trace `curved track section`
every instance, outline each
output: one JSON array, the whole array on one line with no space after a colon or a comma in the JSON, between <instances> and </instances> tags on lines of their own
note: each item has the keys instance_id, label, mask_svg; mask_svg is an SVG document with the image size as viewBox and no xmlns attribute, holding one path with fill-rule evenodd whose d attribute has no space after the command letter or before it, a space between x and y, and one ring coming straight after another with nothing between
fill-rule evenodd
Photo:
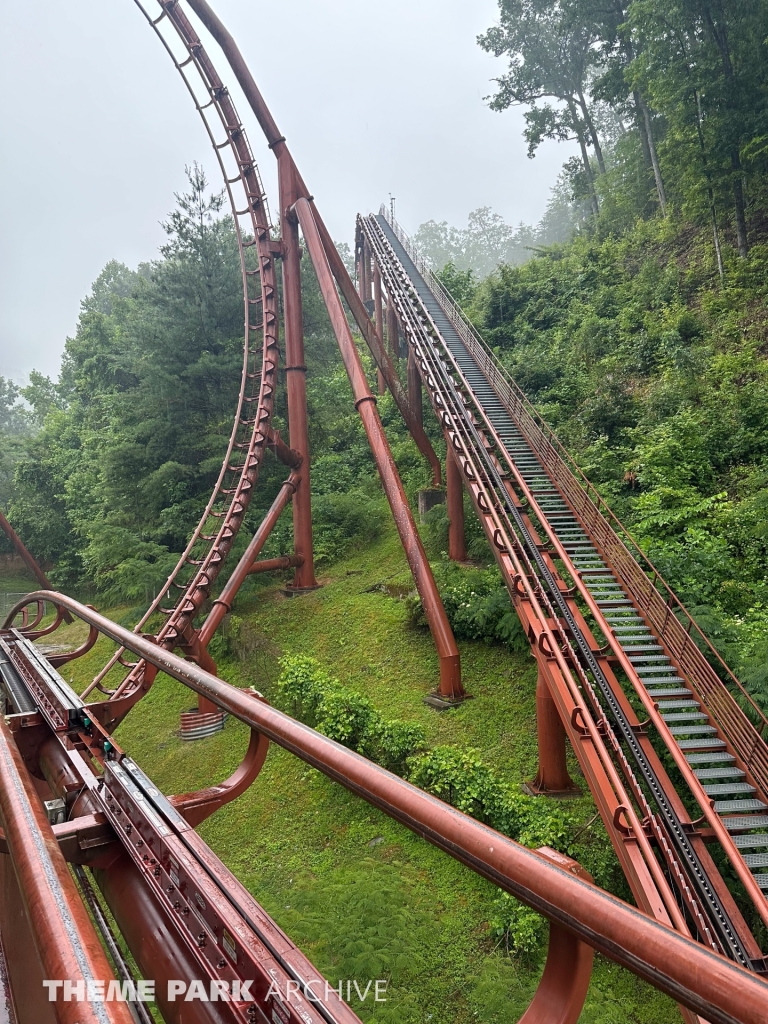
<instances>
[{"instance_id":1,"label":"curved track section","mask_svg":"<svg viewBox=\"0 0 768 1024\"><path fill-rule=\"evenodd\" d=\"M766 747L755 727L696 648L695 671L686 674L661 628L655 628L652 597L641 605L605 553L607 528L616 546L622 543L596 508L590 520L569 491L584 493L570 472L564 482L563 464L541 457L530 414L509 387L501 389L502 369L412 250L399 228L383 216L362 218L358 225L373 253L448 440L456 452L480 518L496 552L514 602L543 663L561 715L639 903L747 967L765 969L760 950L706 847L718 841L759 917L765 923L767 877L751 873L762 864L765 854L744 854L744 850L768 846L766 806L762 772ZM662 740L682 774L688 792L677 792L656 750ZM639 846L643 865L627 853L630 837ZM699 802L699 822L691 821L692 798ZM651 718L641 725L636 712L640 703ZM597 762L591 762L585 744L588 737ZM707 707L699 690L715 695ZM667 617L679 622L668 601ZM632 559L636 576L644 570ZM723 708L724 727L715 712Z\"/></svg>"},{"instance_id":2,"label":"curved track section","mask_svg":"<svg viewBox=\"0 0 768 1024\"><path fill-rule=\"evenodd\" d=\"M272 240L268 208L258 169L233 101L178 0L159 0L155 3L135 0L184 80L210 138L225 184L238 239L244 296L244 358L237 409L222 468L204 512L173 572L134 630L138 633L158 611L165 617L156 641L169 650L193 641L192 622L207 598L238 532L250 502L269 437L279 359L278 295L275 264L276 250ZM144 662L136 664L114 693L124 696L141 688L144 680ZM118 661L124 665L122 650L117 652L90 685L103 689L102 680ZM167 601L175 593L176 601Z\"/></svg>"}]
</instances>

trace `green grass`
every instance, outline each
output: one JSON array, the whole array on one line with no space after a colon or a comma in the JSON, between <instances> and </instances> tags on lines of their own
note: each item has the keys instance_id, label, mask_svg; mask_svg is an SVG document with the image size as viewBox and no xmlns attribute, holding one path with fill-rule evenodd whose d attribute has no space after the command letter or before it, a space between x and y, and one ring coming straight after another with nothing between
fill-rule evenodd
<instances>
[{"instance_id":1,"label":"green grass","mask_svg":"<svg viewBox=\"0 0 768 1024\"><path fill-rule=\"evenodd\" d=\"M350 1001L362 1020L461 1024L517 1021L530 1001L543 965L543 955L534 963L513 962L488 936L496 888L283 750L273 747L258 779L248 792L199 827L205 840L334 985L341 978L388 978L387 1003ZM326 570L320 590L296 599L284 598L277 583L266 587L250 581L236 604L237 627L218 649L220 675L237 686L255 686L274 700L280 655L304 653L317 659L342 682L365 694L386 717L417 721L426 729L429 745L452 744L477 748L502 779L516 785L536 774L535 671L531 658L479 643L461 643L465 687L473 698L454 710L437 714L421 702L438 681L437 659L428 633L407 629L404 602L393 595L410 585L410 575L393 529L374 544ZM178 738L179 713L196 703L193 693L162 675L117 731L117 738L165 792L182 792L223 779L235 769L247 745L247 729L230 720L222 733L203 742L186 744ZM673 1003L623 970L598 957L582 1021L592 1024L662 1024L680 1019ZM104 662L112 647L101 640L94 651L62 671L79 689ZM606 837L598 822L592 824L581 841L584 858L604 856ZM588 794L573 803L574 814L586 824L595 813ZM83 635L82 625L59 631L57 641ZM130 622L130 609L111 609L112 617ZM575 760L570 758L573 777L581 780Z\"/></svg>"}]
</instances>

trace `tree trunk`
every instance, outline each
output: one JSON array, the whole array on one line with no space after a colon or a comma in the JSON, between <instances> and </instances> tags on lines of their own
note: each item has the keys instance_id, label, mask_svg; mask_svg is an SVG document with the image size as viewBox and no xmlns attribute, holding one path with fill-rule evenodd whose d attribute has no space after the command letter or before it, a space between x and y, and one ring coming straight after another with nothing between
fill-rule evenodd
<instances>
[{"instance_id":1,"label":"tree trunk","mask_svg":"<svg viewBox=\"0 0 768 1024\"><path fill-rule=\"evenodd\" d=\"M720 281L724 283L724 273L717 221L715 201L707 159L702 126L702 112L700 96L698 90L694 90L697 115L697 129L702 163L707 184L714 244Z\"/></svg>"},{"instance_id":2,"label":"tree trunk","mask_svg":"<svg viewBox=\"0 0 768 1024\"><path fill-rule=\"evenodd\" d=\"M733 102L734 74L728 39L726 19L722 4L718 4L720 19L720 24L715 23L710 6L705 5L704 15L710 32L720 53L723 73L726 83L727 120L729 129L738 132L737 113ZM736 233L739 255L745 259L748 254L748 245L745 210L745 202L743 176L738 141L733 141L730 148L730 157L733 174L733 188Z\"/></svg>"},{"instance_id":3,"label":"tree trunk","mask_svg":"<svg viewBox=\"0 0 768 1024\"><path fill-rule=\"evenodd\" d=\"M644 160L647 167L653 170L654 180L659 204L662 214L666 215L667 200L653 133L653 127L649 109L639 91L633 90L633 99L637 114L637 121L640 134ZM625 37L622 41L622 48L628 64L634 59L634 49L631 39ZM626 14L623 5L619 5L622 16L626 20Z\"/></svg>"},{"instance_id":4,"label":"tree trunk","mask_svg":"<svg viewBox=\"0 0 768 1024\"><path fill-rule=\"evenodd\" d=\"M601 174L606 174L606 167L603 154L595 126L589 111L584 97L580 89L578 95L579 104L583 113L583 121L587 128L596 156L597 161Z\"/></svg>"},{"instance_id":5,"label":"tree trunk","mask_svg":"<svg viewBox=\"0 0 768 1024\"><path fill-rule=\"evenodd\" d=\"M738 149L734 148L731 152L731 164L734 172L733 187L735 214L735 223L738 249L740 257L745 258L749 255L745 210L745 202L742 171Z\"/></svg>"},{"instance_id":6,"label":"tree trunk","mask_svg":"<svg viewBox=\"0 0 768 1024\"><path fill-rule=\"evenodd\" d=\"M647 139L659 204L662 213L665 217L667 203L664 185L659 163L653 135L653 127L648 106L638 93L638 98L641 108Z\"/></svg>"},{"instance_id":7,"label":"tree trunk","mask_svg":"<svg viewBox=\"0 0 768 1024\"><path fill-rule=\"evenodd\" d=\"M585 174L590 190L590 199L593 212L596 218L599 214L599 203L595 188L594 178L588 152L586 140L584 133L583 126L578 116L575 104L572 98L568 96L567 101L574 128L580 147Z\"/></svg>"}]
</instances>

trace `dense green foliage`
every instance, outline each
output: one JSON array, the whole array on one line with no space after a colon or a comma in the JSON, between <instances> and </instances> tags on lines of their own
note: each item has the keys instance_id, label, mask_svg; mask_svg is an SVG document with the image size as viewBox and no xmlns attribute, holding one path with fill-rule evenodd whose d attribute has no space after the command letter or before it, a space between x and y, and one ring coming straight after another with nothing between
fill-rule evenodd
<instances>
[{"instance_id":1,"label":"dense green foliage","mask_svg":"<svg viewBox=\"0 0 768 1024\"><path fill-rule=\"evenodd\" d=\"M34 407L40 429L22 448L21 430L30 420L14 410L17 394L10 383L0 395L0 431L16 430L15 449L5 447L0 470L0 500L9 498L10 518L34 555L51 567L51 579L67 588L98 592L109 600L144 604L157 593L198 519L217 476L232 427L242 367L242 287L236 238L230 217L221 215L222 195L209 193L203 172L197 166L189 171L189 192L177 197L177 206L164 225L169 237L159 259L134 271L114 262L108 264L83 302L76 335L67 340L60 378L55 384L36 374L23 395ZM372 459L313 274L304 273L304 300L313 472L316 553L319 566L338 557L350 544L369 542L381 528L385 508ZM420 485L425 470L388 397L379 403L383 420L390 425L393 451L409 487ZM285 477L285 469L269 455L261 471L259 486L247 523L255 528ZM290 517L285 515L264 553L268 556L290 549ZM281 381L273 424L284 429L286 402ZM13 494L6 481L15 468Z\"/></svg>"},{"instance_id":2,"label":"dense green foliage","mask_svg":"<svg viewBox=\"0 0 768 1024\"><path fill-rule=\"evenodd\" d=\"M332 677L316 659L303 655L287 655L280 660L281 673L276 684L279 703L293 715L338 742L362 754L478 820L532 848L546 846L575 857L590 868L603 886L614 883L612 859L594 846L589 836L579 845L576 840L585 833L578 813L566 803L545 801L523 794L482 758L482 752L465 746L438 744L427 748L426 730L415 722L385 719L368 696ZM516 923L507 923L503 934L518 952L531 953L532 932L530 917L521 912L519 937ZM517 922L517 902L502 898L500 905L511 921Z\"/></svg>"},{"instance_id":3,"label":"dense green foliage","mask_svg":"<svg viewBox=\"0 0 768 1024\"><path fill-rule=\"evenodd\" d=\"M723 230L744 258L750 247L749 230L755 227L765 206L765 177L768 152L768 4L763 0L622 0L499 0L500 21L477 40L485 50L508 61L490 105L499 112L514 104L524 106L529 157L545 139L576 141L580 153L565 166L565 178L585 226L625 230L638 217L673 209L695 223L710 225L716 246Z\"/></svg>"},{"instance_id":4,"label":"dense green foliage","mask_svg":"<svg viewBox=\"0 0 768 1024\"><path fill-rule=\"evenodd\" d=\"M657 565L762 702L768 707L765 664L768 653L768 532L764 523L768 498L768 363L766 359L765 272L768 247L757 240L746 259L726 256L727 290L713 285L713 256L704 233L656 220L619 237L580 237L519 267L504 267L471 291L471 313L499 355Z\"/></svg>"}]
</instances>

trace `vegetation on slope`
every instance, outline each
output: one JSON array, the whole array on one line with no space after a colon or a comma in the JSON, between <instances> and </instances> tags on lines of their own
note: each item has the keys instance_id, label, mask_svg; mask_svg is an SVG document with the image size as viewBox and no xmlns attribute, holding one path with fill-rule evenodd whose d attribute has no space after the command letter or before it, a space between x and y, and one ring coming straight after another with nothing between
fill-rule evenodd
<instances>
[{"instance_id":1,"label":"vegetation on slope","mask_svg":"<svg viewBox=\"0 0 768 1024\"><path fill-rule=\"evenodd\" d=\"M768 502L768 360L766 356L765 274L768 246L756 243L745 261L731 255L728 265L729 287L718 287L711 247L702 232L656 220L620 237L582 237L546 252L521 267L502 267L478 286L464 282L464 297L476 322L504 362L691 610L764 706L768 706L765 665L768 654L768 535L764 515Z\"/></svg>"},{"instance_id":2,"label":"vegetation on slope","mask_svg":"<svg viewBox=\"0 0 768 1024\"><path fill-rule=\"evenodd\" d=\"M520 1018L538 982L546 951L546 927L540 918L502 898L495 888L275 746L252 789L200 827L205 840L330 979L388 979L388 1001L375 1007L352 997L351 1005L363 1020L444 1024L511 1024ZM371 704L383 717L410 722L425 731L425 750L469 750L513 791L536 772L535 670L528 656L480 641L461 641L465 677L474 698L452 713L438 714L424 706L421 699L437 679L437 661L428 632L412 628L402 592L410 587L409 572L393 527L387 525L378 540L326 569L323 589L299 599L284 599L277 584L244 594L216 649L221 675L237 686L255 686L279 705L280 657L293 654L308 656ZM116 737L165 792L183 792L222 779L234 770L247 744L246 728L231 719L221 734L200 743L184 743L178 736L178 715L195 703L191 693L161 675L145 699L119 729ZM518 796L538 816L539 829L520 837L533 847L545 841L569 850L612 889L628 895L589 796L558 805ZM598 958L583 1024L668 1024L679 1012L670 1001L613 964ZM105 662L110 647L101 641L93 653L64 670L78 688ZM136 612L125 607L112 610L115 618L131 624ZM547 830L551 818L561 831L558 836ZM579 779L576 761L569 755L570 770Z\"/></svg>"}]
</instances>

